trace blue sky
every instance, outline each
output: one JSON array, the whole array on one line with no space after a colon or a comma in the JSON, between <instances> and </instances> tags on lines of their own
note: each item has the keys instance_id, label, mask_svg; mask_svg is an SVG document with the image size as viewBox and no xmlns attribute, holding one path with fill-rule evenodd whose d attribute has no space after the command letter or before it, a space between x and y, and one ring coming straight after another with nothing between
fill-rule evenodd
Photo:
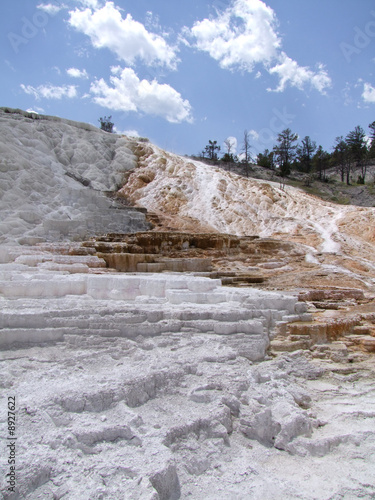
<instances>
[{"instance_id":1,"label":"blue sky","mask_svg":"<svg viewBox=\"0 0 375 500\"><path fill-rule=\"evenodd\" d=\"M181 154L198 154L210 140L217 140L224 151L223 141L229 137L240 153L245 129L250 133L253 156L274 145L277 134L288 126L302 138L307 135L330 151L336 137L347 133L360 124L368 133L368 125L375 120L375 6L373 0L231 0L194 0L175 2L168 0L138 0L134 2L122 0L18 0L14 2L2 2L0 8L1 38L1 106L16 107L98 125L98 117L111 115L117 131L144 136L163 148Z\"/></svg>"}]
</instances>

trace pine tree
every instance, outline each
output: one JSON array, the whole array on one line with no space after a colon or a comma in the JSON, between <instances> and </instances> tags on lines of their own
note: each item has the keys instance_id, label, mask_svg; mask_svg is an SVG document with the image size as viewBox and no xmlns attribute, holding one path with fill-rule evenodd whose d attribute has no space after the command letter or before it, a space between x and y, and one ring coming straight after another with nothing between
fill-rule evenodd
<instances>
[{"instance_id":1,"label":"pine tree","mask_svg":"<svg viewBox=\"0 0 375 500\"><path fill-rule=\"evenodd\" d=\"M312 161L313 155L317 148L315 141L312 141L309 136L305 136L305 137L301 142L301 146L298 147L296 151L297 153L297 157L299 165L299 169L303 172L310 173L312 169Z\"/></svg>"},{"instance_id":2,"label":"pine tree","mask_svg":"<svg viewBox=\"0 0 375 500\"><path fill-rule=\"evenodd\" d=\"M217 155L217 151L220 151L220 146L217 145L217 141L215 140L213 141L209 140L209 144L205 147L205 152L210 160L217 160L218 156Z\"/></svg>"},{"instance_id":3,"label":"pine tree","mask_svg":"<svg viewBox=\"0 0 375 500\"><path fill-rule=\"evenodd\" d=\"M259 153L257 157L257 165L266 168L270 169L274 169L275 166L274 161L274 152L270 152L267 148L263 153Z\"/></svg>"},{"instance_id":4,"label":"pine tree","mask_svg":"<svg viewBox=\"0 0 375 500\"><path fill-rule=\"evenodd\" d=\"M112 121L111 123L112 116L107 117L105 116L104 118L100 117L99 121L101 126L101 130L111 133L113 132L114 123Z\"/></svg>"},{"instance_id":5,"label":"pine tree","mask_svg":"<svg viewBox=\"0 0 375 500\"><path fill-rule=\"evenodd\" d=\"M318 174L319 181L320 180L326 181L326 171L329 166L329 163L330 157L329 153L324 150L323 150L322 146L319 146L315 154L312 159L312 163L315 170Z\"/></svg>"},{"instance_id":6,"label":"pine tree","mask_svg":"<svg viewBox=\"0 0 375 500\"><path fill-rule=\"evenodd\" d=\"M368 125L371 131L370 134L370 138L369 155L370 158L375 158L375 121Z\"/></svg>"},{"instance_id":7,"label":"pine tree","mask_svg":"<svg viewBox=\"0 0 375 500\"><path fill-rule=\"evenodd\" d=\"M331 160L332 165L334 165L339 173L341 177L341 182L344 182L345 178L348 185L350 182L351 163L351 159L348 146L346 142L342 136L336 138L336 142L334 148Z\"/></svg>"},{"instance_id":8,"label":"pine tree","mask_svg":"<svg viewBox=\"0 0 375 500\"><path fill-rule=\"evenodd\" d=\"M368 162L368 150L366 140L366 135L362 127L358 126L346 136L346 140L349 150L351 156L356 169L361 171L361 175L359 176L359 180L363 185L365 182L365 180Z\"/></svg>"},{"instance_id":9,"label":"pine tree","mask_svg":"<svg viewBox=\"0 0 375 500\"><path fill-rule=\"evenodd\" d=\"M277 163L279 164L280 172L281 177L287 177L290 173L291 165L296 156L297 145L295 144L298 139L298 134L293 134L289 128L287 128L278 134L277 141L277 145L273 148L276 158Z\"/></svg>"}]
</instances>

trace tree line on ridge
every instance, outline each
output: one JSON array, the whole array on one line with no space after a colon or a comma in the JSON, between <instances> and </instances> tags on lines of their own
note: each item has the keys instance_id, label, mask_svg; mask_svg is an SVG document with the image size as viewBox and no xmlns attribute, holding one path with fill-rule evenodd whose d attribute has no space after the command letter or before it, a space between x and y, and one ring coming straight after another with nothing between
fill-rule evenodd
<instances>
[{"instance_id":1,"label":"tree line on ridge","mask_svg":"<svg viewBox=\"0 0 375 500\"><path fill-rule=\"evenodd\" d=\"M230 138L224 141L226 151L220 159L218 155L221 149L216 140L210 140L200 155L201 158L217 162L244 166L247 177L252 164L276 171L282 177L288 177L292 171L297 171L305 174L308 182L315 178L321 181L327 181L327 170L333 168L339 173L341 180L349 185L353 175L357 173L357 183L362 184L366 183L367 166L375 160L375 121L369 125L370 133L368 137L361 126L357 126L344 137L342 136L337 137L330 153L325 150L307 135L298 142L299 136L288 128L278 134L273 150L266 149L254 159L251 155L250 133L245 129L240 157L233 153L234 145Z\"/></svg>"}]
</instances>

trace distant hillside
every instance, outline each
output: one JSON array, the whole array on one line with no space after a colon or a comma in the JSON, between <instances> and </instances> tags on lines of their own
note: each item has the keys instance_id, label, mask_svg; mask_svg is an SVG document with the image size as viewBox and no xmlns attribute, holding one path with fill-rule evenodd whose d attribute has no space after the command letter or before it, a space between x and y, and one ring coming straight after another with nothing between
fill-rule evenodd
<instances>
[{"instance_id":1,"label":"distant hillside","mask_svg":"<svg viewBox=\"0 0 375 500\"><path fill-rule=\"evenodd\" d=\"M296 171L292 171L291 175L283 179L286 185L297 187L309 194L313 194L320 197L324 200L339 204L353 205L367 207L375 207L375 163L373 162L367 167L366 184L357 184L357 177L355 171L352 176L351 183L349 186L342 182L335 168L331 168L326 171L327 181L320 181L313 176L307 181L307 175ZM282 181L276 171L257 166L256 164L251 164L248 171L249 178L271 181L276 183ZM230 164L219 161L214 162L206 159L202 161L207 164L242 176L247 178L245 167L239 164ZM192 156L191 159L200 160L196 157Z\"/></svg>"}]
</instances>

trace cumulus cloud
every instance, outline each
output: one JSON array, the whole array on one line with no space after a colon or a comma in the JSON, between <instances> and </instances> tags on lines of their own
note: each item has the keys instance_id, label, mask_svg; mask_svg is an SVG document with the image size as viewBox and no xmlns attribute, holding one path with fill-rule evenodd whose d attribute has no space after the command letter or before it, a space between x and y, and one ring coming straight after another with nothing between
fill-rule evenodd
<instances>
[{"instance_id":1,"label":"cumulus cloud","mask_svg":"<svg viewBox=\"0 0 375 500\"><path fill-rule=\"evenodd\" d=\"M86 70L85 69L81 70L76 68L70 68L66 70L66 73L70 76L74 78L83 78L87 79L88 78L88 74Z\"/></svg>"},{"instance_id":2,"label":"cumulus cloud","mask_svg":"<svg viewBox=\"0 0 375 500\"><path fill-rule=\"evenodd\" d=\"M37 8L43 11L52 16L55 15L63 9L65 8L65 6L61 4L59 5L49 3L47 4L41 4L37 5Z\"/></svg>"},{"instance_id":3,"label":"cumulus cloud","mask_svg":"<svg viewBox=\"0 0 375 500\"><path fill-rule=\"evenodd\" d=\"M331 81L327 73L321 65L316 72L306 67L301 67L281 50L281 40L277 31L277 19L273 10L260 0L233 0L232 4L224 12L218 13L216 17L196 22L190 30L185 27L185 35L188 34L194 40L194 44L197 49L209 53L211 57L218 61L220 66L225 69L253 72L256 65L261 64L272 74L276 74L280 80L279 86L274 90L283 91L288 84L302 89L308 83L322 93L331 85ZM256 77L260 74L258 70Z\"/></svg>"},{"instance_id":4,"label":"cumulus cloud","mask_svg":"<svg viewBox=\"0 0 375 500\"><path fill-rule=\"evenodd\" d=\"M196 22L190 32L196 40L196 47L200 50L208 52L211 56L218 61L221 67L228 69L238 68L252 71L255 64L269 62L276 56L280 43L278 36L275 30L276 17L272 9L259 0L235 0L232 5L213 19L206 19Z\"/></svg>"},{"instance_id":5,"label":"cumulus cloud","mask_svg":"<svg viewBox=\"0 0 375 500\"><path fill-rule=\"evenodd\" d=\"M184 121L191 122L191 107L188 100L184 100L180 94L168 84L160 84L156 81L140 80L132 68L125 68L120 72L118 66L112 69L113 74L110 78L111 86L106 83L103 79L98 80L91 84L91 93L95 95L94 102L109 109L128 112L133 111L162 117L172 123L179 123Z\"/></svg>"},{"instance_id":6,"label":"cumulus cloud","mask_svg":"<svg viewBox=\"0 0 375 500\"><path fill-rule=\"evenodd\" d=\"M287 85L289 84L302 90L307 83L309 83L321 93L325 93L325 89L331 86L331 80L327 73L322 65L318 65L318 72L313 71L307 67L302 67L295 61L282 52L279 58L280 62L275 66L269 69L270 74L277 74L280 80L279 84L275 91L278 92L284 91Z\"/></svg>"},{"instance_id":7,"label":"cumulus cloud","mask_svg":"<svg viewBox=\"0 0 375 500\"><path fill-rule=\"evenodd\" d=\"M362 96L365 102L370 103L375 103L375 87L368 83L364 83L364 90L362 94Z\"/></svg>"},{"instance_id":8,"label":"cumulus cloud","mask_svg":"<svg viewBox=\"0 0 375 500\"><path fill-rule=\"evenodd\" d=\"M32 95L38 100L42 98L49 99L61 99L64 97L68 98L72 98L77 97L77 90L76 86L68 85L60 86L46 85L42 85L35 87L28 85L21 84L21 89L27 94Z\"/></svg>"},{"instance_id":9,"label":"cumulus cloud","mask_svg":"<svg viewBox=\"0 0 375 500\"><path fill-rule=\"evenodd\" d=\"M39 107L35 107L34 109L32 108L28 108L26 111L28 112L37 114L44 113L44 109Z\"/></svg>"},{"instance_id":10,"label":"cumulus cloud","mask_svg":"<svg viewBox=\"0 0 375 500\"><path fill-rule=\"evenodd\" d=\"M97 0L75 0L77 1L84 6L94 9L97 9L99 6L99 1Z\"/></svg>"},{"instance_id":11,"label":"cumulus cloud","mask_svg":"<svg viewBox=\"0 0 375 500\"><path fill-rule=\"evenodd\" d=\"M125 135L129 137L140 137L140 135L137 130L132 129L128 130L122 131L117 130L115 126L115 133L121 135Z\"/></svg>"},{"instance_id":12,"label":"cumulus cloud","mask_svg":"<svg viewBox=\"0 0 375 500\"><path fill-rule=\"evenodd\" d=\"M99 48L108 48L129 65L133 65L137 59L149 65L161 64L174 70L177 63L176 50L168 45L164 38L156 34L147 31L144 25L134 20L129 13L123 20L120 10L115 6L113 2L106 2L104 6L93 11L89 8L82 10L77 9L70 12L69 24L81 32L89 36L94 47Z\"/></svg>"},{"instance_id":13,"label":"cumulus cloud","mask_svg":"<svg viewBox=\"0 0 375 500\"><path fill-rule=\"evenodd\" d=\"M250 138L254 141L258 141L259 139L259 133L255 130L253 129L249 131Z\"/></svg>"}]
</instances>

